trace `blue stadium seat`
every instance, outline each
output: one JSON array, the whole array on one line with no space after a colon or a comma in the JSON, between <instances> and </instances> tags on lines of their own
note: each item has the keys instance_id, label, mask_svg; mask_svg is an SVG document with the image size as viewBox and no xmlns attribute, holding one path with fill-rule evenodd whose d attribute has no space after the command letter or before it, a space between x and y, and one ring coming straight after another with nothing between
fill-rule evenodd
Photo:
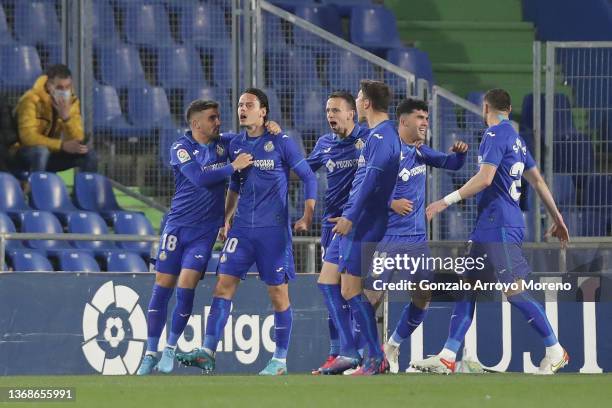
<instances>
[{"instance_id":1,"label":"blue stadium seat","mask_svg":"<svg viewBox=\"0 0 612 408\"><path fill-rule=\"evenodd\" d=\"M414 74L419 79L423 79L428 81L430 90L434 83L432 64L426 51L415 48L394 48L396 49L391 49L387 52L386 59L393 64Z\"/></svg>"},{"instance_id":2,"label":"blue stadium seat","mask_svg":"<svg viewBox=\"0 0 612 408\"><path fill-rule=\"evenodd\" d=\"M71 201L66 188L61 178L56 173L42 172L32 172L29 179L31 188L31 203L34 208L38 210L49 211L53 213L61 220L63 224L66 224L68 215L78 210Z\"/></svg>"},{"instance_id":3,"label":"blue stadium seat","mask_svg":"<svg viewBox=\"0 0 612 408\"><path fill-rule=\"evenodd\" d=\"M172 119L169 102L165 90L160 87L146 87L142 88L132 88L128 89L128 112L129 118L134 127L144 132L162 128L174 128L176 127Z\"/></svg>"},{"instance_id":4,"label":"blue stadium seat","mask_svg":"<svg viewBox=\"0 0 612 408\"><path fill-rule=\"evenodd\" d=\"M75 177L74 193L76 205L83 210L99 213L108 223L112 223L116 214L127 211L120 207L116 199L111 183L105 176L96 173L78 172Z\"/></svg>"},{"instance_id":5,"label":"blue stadium seat","mask_svg":"<svg viewBox=\"0 0 612 408\"><path fill-rule=\"evenodd\" d=\"M310 51L302 48L294 47L295 48L275 49L267 50L265 54L266 71L267 75L266 82L266 87L272 87L278 91L289 90L293 90L304 84L309 84L309 88L319 84L316 66L316 60Z\"/></svg>"},{"instance_id":6,"label":"blue stadium seat","mask_svg":"<svg viewBox=\"0 0 612 408\"><path fill-rule=\"evenodd\" d=\"M116 234L144 235L155 235L154 229L148 219L142 213L126 212L115 213L114 222L114 229ZM143 256L148 258L150 255L152 243L144 241L142 242L126 242L118 241L117 245L125 250L139 253Z\"/></svg>"},{"instance_id":7,"label":"blue stadium seat","mask_svg":"<svg viewBox=\"0 0 612 408\"><path fill-rule=\"evenodd\" d=\"M24 194L17 179L12 175L8 173L0 172L0 191L3 191L0 195L0 212L6 213L15 221L21 222L20 215L26 212L31 212L32 210L26 203Z\"/></svg>"},{"instance_id":8,"label":"blue stadium seat","mask_svg":"<svg viewBox=\"0 0 612 408\"><path fill-rule=\"evenodd\" d=\"M299 17L339 37L343 37L341 17L335 7L315 6L296 6L294 13ZM303 45L319 46L328 43L318 36L298 27L294 27L294 44Z\"/></svg>"},{"instance_id":9,"label":"blue stadium seat","mask_svg":"<svg viewBox=\"0 0 612 408\"><path fill-rule=\"evenodd\" d=\"M4 9L0 3L0 44L12 44L15 42L9 29L7 22L6 15Z\"/></svg>"},{"instance_id":10,"label":"blue stadium seat","mask_svg":"<svg viewBox=\"0 0 612 408\"><path fill-rule=\"evenodd\" d=\"M46 44L56 44L60 43L61 37L61 28L54 4L46 1L20 1L15 3L15 20L14 27L17 38L22 43L31 45Z\"/></svg>"},{"instance_id":11,"label":"blue stadium seat","mask_svg":"<svg viewBox=\"0 0 612 408\"><path fill-rule=\"evenodd\" d=\"M14 271L17 272L53 272L54 270L51 264L44 254L34 250L21 250L12 252L9 256L10 262Z\"/></svg>"},{"instance_id":12,"label":"blue stadium seat","mask_svg":"<svg viewBox=\"0 0 612 408\"><path fill-rule=\"evenodd\" d=\"M293 119L295 128L300 131L314 131L318 133L325 129L326 125L325 116L325 110L326 96L319 91L314 89L299 90L294 101Z\"/></svg>"},{"instance_id":13,"label":"blue stadium seat","mask_svg":"<svg viewBox=\"0 0 612 408\"><path fill-rule=\"evenodd\" d=\"M232 129L232 119L235 114L236 116L235 110L231 103L229 94L227 90L222 88L205 87L199 88L195 87L191 87L185 90L183 102L184 109L186 110L190 103L196 99L200 99L217 101L219 105L221 117L221 131Z\"/></svg>"},{"instance_id":14,"label":"blue stadium seat","mask_svg":"<svg viewBox=\"0 0 612 408\"><path fill-rule=\"evenodd\" d=\"M94 113L93 118L93 126L94 132L109 133L114 137L128 137L137 136L138 133L131 124L128 123L122 111L119 97L115 88L109 85L102 85L98 84L94 86L93 99L94 103L93 108Z\"/></svg>"},{"instance_id":15,"label":"blue stadium seat","mask_svg":"<svg viewBox=\"0 0 612 408\"><path fill-rule=\"evenodd\" d=\"M73 252L67 251L59 255L59 266L61 271L72 272L100 272L100 268L94 257L87 253L76 251Z\"/></svg>"},{"instance_id":16,"label":"blue stadium seat","mask_svg":"<svg viewBox=\"0 0 612 408\"><path fill-rule=\"evenodd\" d=\"M595 156L592 141L586 136L576 132L571 133L563 133L556 137L553 150L553 171L560 173L590 173L594 171L595 167Z\"/></svg>"},{"instance_id":17,"label":"blue stadium seat","mask_svg":"<svg viewBox=\"0 0 612 408\"><path fill-rule=\"evenodd\" d=\"M34 211L29 213L24 214L21 228L21 232L30 233L39 233L62 234L63 230L57 218L52 213L45 211ZM49 254L57 254L67 250L73 251L76 249L70 245L66 240L30 240L25 242L29 248L45 251Z\"/></svg>"},{"instance_id":18,"label":"blue stadium seat","mask_svg":"<svg viewBox=\"0 0 612 408\"><path fill-rule=\"evenodd\" d=\"M270 2L275 5L284 9L292 13L297 14L296 11L299 7L314 7L318 5L314 0L271 0Z\"/></svg>"},{"instance_id":19,"label":"blue stadium seat","mask_svg":"<svg viewBox=\"0 0 612 408\"><path fill-rule=\"evenodd\" d=\"M554 129L554 136L555 140L561 140L563 132L571 132L575 131L572 115L571 111L572 107L568 97L563 94L558 93L554 95L554 117L553 121ZM533 106L533 94L524 95L519 126L521 131L534 129ZM541 128L543 133L545 128L546 114L545 96L541 94Z\"/></svg>"},{"instance_id":20,"label":"blue stadium seat","mask_svg":"<svg viewBox=\"0 0 612 408\"><path fill-rule=\"evenodd\" d=\"M577 194L575 185L572 176L563 174L553 174L553 193L555 201L558 206L575 206L577 202Z\"/></svg>"},{"instance_id":21,"label":"blue stadium seat","mask_svg":"<svg viewBox=\"0 0 612 408\"><path fill-rule=\"evenodd\" d=\"M402 47L397 28L395 16L392 11L382 6L356 6L351 9L350 30L350 34L351 42L358 46L369 50L373 52L381 52L389 49Z\"/></svg>"},{"instance_id":22,"label":"blue stadium seat","mask_svg":"<svg viewBox=\"0 0 612 408\"><path fill-rule=\"evenodd\" d=\"M332 6L336 7L340 13L342 17L346 17L350 16L352 9L356 6L367 6L372 5L372 0L321 0L321 3Z\"/></svg>"},{"instance_id":23,"label":"blue stadium seat","mask_svg":"<svg viewBox=\"0 0 612 408\"><path fill-rule=\"evenodd\" d=\"M21 91L30 88L42 73L41 62L37 50L32 46L15 45L15 46L6 45L0 47L0 79L2 88L10 90Z\"/></svg>"},{"instance_id":24,"label":"blue stadium seat","mask_svg":"<svg viewBox=\"0 0 612 408\"><path fill-rule=\"evenodd\" d=\"M97 55L99 76L99 80L104 83L119 88L147 86L143 69L138 51L134 48L126 45L117 44L115 45L106 45L97 47Z\"/></svg>"},{"instance_id":25,"label":"blue stadium seat","mask_svg":"<svg viewBox=\"0 0 612 408\"><path fill-rule=\"evenodd\" d=\"M186 89L204 83L203 68L198 54L194 48L180 46L182 47L166 47L159 50L157 64L158 80L161 86L165 88Z\"/></svg>"},{"instance_id":26,"label":"blue stadium seat","mask_svg":"<svg viewBox=\"0 0 612 408\"><path fill-rule=\"evenodd\" d=\"M74 212L69 215L67 224L69 233L100 235L109 234L107 226L103 219L97 213L91 212L81 211L79 212ZM113 242L109 241L75 241L71 243L75 248L88 250L93 252L98 256L105 256L110 252L117 249Z\"/></svg>"},{"instance_id":27,"label":"blue stadium seat","mask_svg":"<svg viewBox=\"0 0 612 408\"><path fill-rule=\"evenodd\" d=\"M136 254L128 252L112 252L107 258L107 270L110 272L148 272L147 266L141 257Z\"/></svg>"},{"instance_id":28,"label":"blue stadium seat","mask_svg":"<svg viewBox=\"0 0 612 408\"><path fill-rule=\"evenodd\" d=\"M115 19L113 9L108 0L97 0L93 2L93 19L92 24L93 40L94 44L106 43L107 42L116 43L120 40L116 28Z\"/></svg>"},{"instance_id":29,"label":"blue stadium seat","mask_svg":"<svg viewBox=\"0 0 612 408\"><path fill-rule=\"evenodd\" d=\"M230 37L230 31L226 23L224 10L216 5L188 0L177 4L181 38L184 43L203 48L211 48L216 49L229 47Z\"/></svg>"},{"instance_id":30,"label":"blue stadium seat","mask_svg":"<svg viewBox=\"0 0 612 408\"><path fill-rule=\"evenodd\" d=\"M136 1L126 3L125 9L124 22L124 31L127 42L142 47L156 49L161 46L169 46L174 44L171 34L168 14L163 5L159 4Z\"/></svg>"},{"instance_id":31,"label":"blue stadium seat","mask_svg":"<svg viewBox=\"0 0 612 408\"><path fill-rule=\"evenodd\" d=\"M0 233L15 233L16 229L13 222L7 214L0 212ZM23 249L24 247L21 241L17 240L6 240L6 250L10 252L10 251L18 249Z\"/></svg>"},{"instance_id":32,"label":"blue stadium seat","mask_svg":"<svg viewBox=\"0 0 612 408\"><path fill-rule=\"evenodd\" d=\"M359 87L359 83L362 78L371 76L374 72L374 67L370 63L359 56L349 51L344 50L340 51L335 51L330 53L326 65L328 74L327 77L331 85L332 89L340 89L348 91L355 95ZM333 75L330 74L333 68Z\"/></svg>"}]
</instances>

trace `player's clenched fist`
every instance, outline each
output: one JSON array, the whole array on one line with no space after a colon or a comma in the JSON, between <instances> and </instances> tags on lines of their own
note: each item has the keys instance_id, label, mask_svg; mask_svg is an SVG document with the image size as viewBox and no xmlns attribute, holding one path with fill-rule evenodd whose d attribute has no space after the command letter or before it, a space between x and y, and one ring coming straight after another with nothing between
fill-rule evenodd
<instances>
[{"instance_id":1,"label":"player's clenched fist","mask_svg":"<svg viewBox=\"0 0 612 408\"><path fill-rule=\"evenodd\" d=\"M461 141L456 141L451 148L451 151L457 153L466 153L468 150L468 146L465 142Z\"/></svg>"},{"instance_id":2,"label":"player's clenched fist","mask_svg":"<svg viewBox=\"0 0 612 408\"><path fill-rule=\"evenodd\" d=\"M253 164L253 157L251 154L245 153L240 153L232 163L232 166L236 172L243 169Z\"/></svg>"}]
</instances>

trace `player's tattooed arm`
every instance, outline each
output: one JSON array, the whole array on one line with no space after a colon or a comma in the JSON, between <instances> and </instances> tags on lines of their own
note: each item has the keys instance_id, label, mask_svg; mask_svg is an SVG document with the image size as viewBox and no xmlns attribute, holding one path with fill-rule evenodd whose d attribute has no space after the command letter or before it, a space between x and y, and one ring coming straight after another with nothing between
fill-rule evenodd
<instances>
[{"instance_id":1,"label":"player's tattooed arm","mask_svg":"<svg viewBox=\"0 0 612 408\"><path fill-rule=\"evenodd\" d=\"M535 190L545 206L552 219L552 224L546 234L547 237L557 237L564 249L569 241L569 232L561 214L557 207L553 197L541 174L535 166L530 168L523 173L523 176Z\"/></svg>"}]
</instances>

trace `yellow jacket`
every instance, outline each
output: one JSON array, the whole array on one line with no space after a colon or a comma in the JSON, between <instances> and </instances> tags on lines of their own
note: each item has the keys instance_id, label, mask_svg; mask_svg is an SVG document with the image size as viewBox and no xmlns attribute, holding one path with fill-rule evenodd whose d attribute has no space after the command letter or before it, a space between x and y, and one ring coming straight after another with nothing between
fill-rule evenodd
<instances>
[{"instance_id":1,"label":"yellow jacket","mask_svg":"<svg viewBox=\"0 0 612 408\"><path fill-rule=\"evenodd\" d=\"M73 95L69 118L65 123L53 109L51 97L46 89L47 75L42 75L36 81L33 87L20 98L16 107L16 111L18 126L19 142L14 145L13 149L32 146L45 146L54 152L60 151L63 133L63 140L84 140L84 133L81 116L79 99Z\"/></svg>"}]
</instances>

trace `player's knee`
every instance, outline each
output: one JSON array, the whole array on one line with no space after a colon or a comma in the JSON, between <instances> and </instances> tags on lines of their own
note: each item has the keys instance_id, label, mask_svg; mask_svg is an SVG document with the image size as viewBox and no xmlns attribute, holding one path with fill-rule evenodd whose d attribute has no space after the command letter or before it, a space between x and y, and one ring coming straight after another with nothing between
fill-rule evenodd
<instances>
[{"instance_id":1,"label":"player's knee","mask_svg":"<svg viewBox=\"0 0 612 408\"><path fill-rule=\"evenodd\" d=\"M341 289L341 293L342 297L346 300L348 300L358 295L359 291L351 287L347 287L345 284Z\"/></svg>"},{"instance_id":2,"label":"player's knee","mask_svg":"<svg viewBox=\"0 0 612 408\"><path fill-rule=\"evenodd\" d=\"M375 309L377 309L381 302L383 294L383 292L379 291L374 291L366 289L365 291L364 289L364 294L370 303L371 304L372 304Z\"/></svg>"},{"instance_id":3,"label":"player's knee","mask_svg":"<svg viewBox=\"0 0 612 408\"><path fill-rule=\"evenodd\" d=\"M177 279L177 277L173 275L164 273L156 272L155 284L162 287L171 288L175 287Z\"/></svg>"},{"instance_id":4,"label":"player's knee","mask_svg":"<svg viewBox=\"0 0 612 408\"><path fill-rule=\"evenodd\" d=\"M219 297L227 299L231 299L235 292L238 282L220 277L217 281L215 287L213 297Z\"/></svg>"},{"instance_id":5,"label":"player's knee","mask_svg":"<svg viewBox=\"0 0 612 408\"><path fill-rule=\"evenodd\" d=\"M287 309L290 305L288 292L284 284L277 286L269 286L268 291L271 302L275 311L283 311Z\"/></svg>"}]
</instances>

